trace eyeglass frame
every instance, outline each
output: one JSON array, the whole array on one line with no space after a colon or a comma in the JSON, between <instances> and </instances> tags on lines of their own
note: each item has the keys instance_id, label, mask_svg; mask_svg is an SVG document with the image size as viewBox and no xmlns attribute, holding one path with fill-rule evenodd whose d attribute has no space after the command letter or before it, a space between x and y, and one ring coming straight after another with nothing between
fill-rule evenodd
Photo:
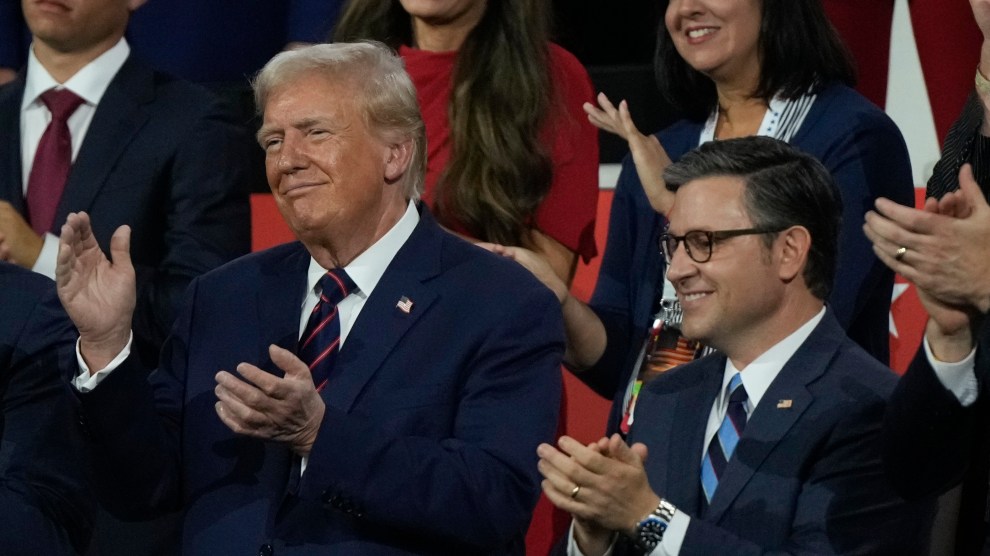
<instances>
[{"instance_id":1,"label":"eyeglass frame","mask_svg":"<svg viewBox=\"0 0 990 556\"><path fill-rule=\"evenodd\" d=\"M751 228L713 231L701 230L690 230L682 236L676 236L665 231L659 238L659 246L668 265L672 262L672 257L678 246L684 245L686 253L693 262L703 264L711 260L715 244L724 240L747 235L757 235L779 233L787 229L787 227L781 228ZM707 240L707 256L702 261L695 257L685 240L692 234L702 234ZM669 252L667 248L668 238L676 242Z\"/></svg>"}]
</instances>

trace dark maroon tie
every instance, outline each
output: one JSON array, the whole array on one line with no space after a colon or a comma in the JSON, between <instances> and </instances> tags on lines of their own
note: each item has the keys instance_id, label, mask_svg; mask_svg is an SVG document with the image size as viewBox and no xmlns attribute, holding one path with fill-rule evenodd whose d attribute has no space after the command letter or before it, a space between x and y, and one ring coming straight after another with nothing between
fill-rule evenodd
<instances>
[{"instance_id":1,"label":"dark maroon tie","mask_svg":"<svg viewBox=\"0 0 990 556\"><path fill-rule=\"evenodd\" d=\"M343 269L336 268L328 271L319 282L320 289L319 300L308 320L307 326L300 340L298 355L302 361L308 364L318 391L324 388L333 368L340 341L340 327L337 304L355 289L355 284Z\"/></svg>"},{"instance_id":2,"label":"dark maroon tie","mask_svg":"<svg viewBox=\"0 0 990 556\"><path fill-rule=\"evenodd\" d=\"M52 119L41 137L29 176L26 200L29 221L35 232L42 234L51 231L55 216L72 164L71 157L72 152L71 137L67 124L67 120L84 100L67 89L56 90L51 89L41 94L40 98L50 111Z\"/></svg>"}]
</instances>

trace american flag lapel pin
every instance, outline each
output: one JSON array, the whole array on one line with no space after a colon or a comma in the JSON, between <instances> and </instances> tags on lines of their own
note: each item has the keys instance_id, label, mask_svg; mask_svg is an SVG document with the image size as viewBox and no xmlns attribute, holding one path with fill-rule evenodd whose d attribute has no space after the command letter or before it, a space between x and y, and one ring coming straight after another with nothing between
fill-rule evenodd
<instances>
[{"instance_id":1,"label":"american flag lapel pin","mask_svg":"<svg viewBox=\"0 0 990 556\"><path fill-rule=\"evenodd\" d=\"M409 314L414 304L407 296L402 296L398 302L397 301L396 307L405 314Z\"/></svg>"},{"instance_id":2,"label":"american flag lapel pin","mask_svg":"<svg viewBox=\"0 0 990 556\"><path fill-rule=\"evenodd\" d=\"M781 409L790 409L794 402L790 399L782 399L777 402L776 408Z\"/></svg>"}]
</instances>

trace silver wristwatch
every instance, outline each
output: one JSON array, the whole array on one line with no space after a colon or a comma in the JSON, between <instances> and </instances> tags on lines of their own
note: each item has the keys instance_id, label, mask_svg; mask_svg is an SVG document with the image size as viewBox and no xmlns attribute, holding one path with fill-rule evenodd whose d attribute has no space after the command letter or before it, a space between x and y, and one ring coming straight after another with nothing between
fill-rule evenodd
<instances>
[{"instance_id":1,"label":"silver wristwatch","mask_svg":"<svg viewBox=\"0 0 990 556\"><path fill-rule=\"evenodd\" d=\"M635 542L638 547L648 553L652 551L662 540L664 534L673 518L676 508L668 501L661 498L657 508L639 522L636 527L636 535Z\"/></svg>"}]
</instances>

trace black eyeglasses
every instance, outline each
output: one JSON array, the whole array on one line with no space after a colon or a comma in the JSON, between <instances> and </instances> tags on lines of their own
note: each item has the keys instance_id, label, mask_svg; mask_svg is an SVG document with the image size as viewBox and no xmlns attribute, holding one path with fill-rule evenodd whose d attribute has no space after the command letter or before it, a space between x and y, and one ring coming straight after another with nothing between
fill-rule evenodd
<instances>
[{"instance_id":1,"label":"black eyeglasses","mask_svg":"<svg viewBox=\"0 0 990 556\"><path fill-rule=\"evenodd\" d=\"M688 256L697 263L706 263L711 259L714 243L738 236L777 233L786 228L769 229L765 228L749 228L732 230L712 231L692 230L681 236L677 236L664 232L660 237L660 246L665 256L666 262L670 263L671 259L679 244L683 243Z\"/></svg>"}]
</instances>

